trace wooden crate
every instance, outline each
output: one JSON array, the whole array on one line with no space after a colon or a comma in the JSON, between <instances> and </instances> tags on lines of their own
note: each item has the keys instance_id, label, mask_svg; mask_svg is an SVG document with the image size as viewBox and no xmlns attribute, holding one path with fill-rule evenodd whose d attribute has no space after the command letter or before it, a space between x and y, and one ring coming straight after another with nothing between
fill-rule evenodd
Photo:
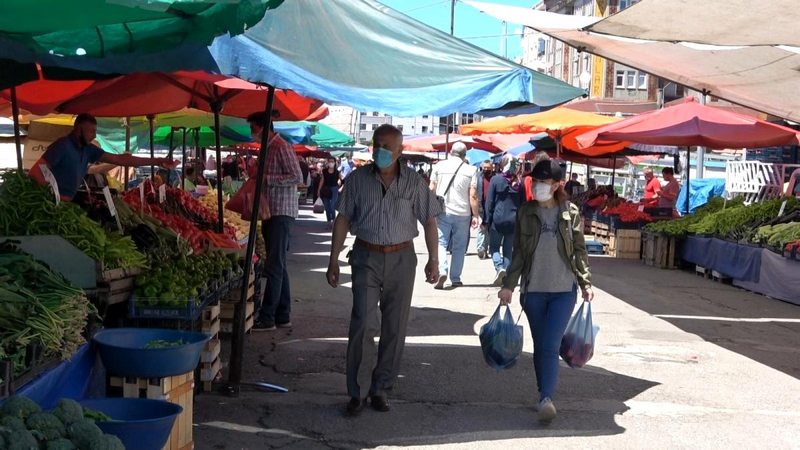
<instances>
[{"instance_id":1,"label":"wooden crate","mask_svg":"<svg viewBox=\"0 0 800 450\"><path fill-rule=\"evenodd\" d=\"M218 378L221 368L220 360L221 348L221 342L219 338L219 334L221 323L220 315L222 310L221 304L218 302L214 304L207 306L202 313L201 320L201 328L203 332L209 333L212 337L206 344L201 354L199 370L201 384L203 392L211 392L213 389L213 382Z\"/></svg>"},{"instance_id":2,"label":"wooden crate","mask_svg":"<svg viewBox=\"0 0 800 450\"><path fill-rule=\"evenodd\" d=\"M224 321L232 321L234 317L235 305L237 304L234 302L222 302L221 307L220 318ZM255 308L255 304L252 298L246 304L245 317L249 317L253 315Z\"/></svg>"},{"instance_id":3,"label":"wooden crate","mask_svg":"<svg viewBox=\"0 0 800 450\"><path fill-rule=\"evenodd\" d=\"M658 233L644 232L642 235L642 257L644 264L664 269L674 269L678 267L679 259L677 248L677 240L673 237Z\"/></svg>"},{"instance_id":4,"label":"wooden crate","mask_svg":"<svg viewBox=\"0 0 800 450\"><path fill-rule=\"evenodd\" d=\"M109 396L122 396L128 398L144 398L164 400L180 405L183 409L182 413L178 415L169 438L163 450L193 450L193 410L194 380L194 371L188 373L171 377L147 379L146 378L110 377L108 392Z\"/></svg>"},{"instance_id":5,"label":"wooden crate","mask_svg":"<svg viewBox=\"0 0 800 450\"><path fill-rule=\"evenodd\" d=\"M233 331L233 321L225 321L221 323L220 333L225 334L231 334ZM246 318L245 323L245 333L249 333L252 329L256 318L252 315Z\"/></svg>"},{"instance_id":6,"label":"wooden crate","mask_svg":"<svg viewBox=\"0 0 800 450\"><path fill-rule=\"evenodd\" d=\"M613 257L624 259L640 259L642 244L642 235L640 230L617 230L616 233L609 236L608 254Z\"/></svg>"}]
</instances>

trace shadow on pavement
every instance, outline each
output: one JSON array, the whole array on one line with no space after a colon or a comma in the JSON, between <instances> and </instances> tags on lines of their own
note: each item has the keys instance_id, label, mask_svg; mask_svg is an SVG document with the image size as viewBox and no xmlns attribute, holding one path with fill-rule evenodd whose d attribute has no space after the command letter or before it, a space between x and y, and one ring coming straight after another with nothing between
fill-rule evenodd
<instances>
[{"instance_id":1,"label":"shadow on pavement","mask_svg":"<svg viewBox=\"0 0 800 450\"><path fill-rule=\"evenodd\" d=\"M738 321L734 319L800 319L800 307L697 276L690 272L675 270L664 270L646 266L639 261L623 260L611 258L590 258L594 282L597 287L635 307L660 318L687 332L695 334L703 339L785 373L796 378L800 378L800 351L797 347L797 338L800 334L800 322L775 321L765 322ZM724 318L735 320L712 320Z\"/></svg>"}]
</instances>

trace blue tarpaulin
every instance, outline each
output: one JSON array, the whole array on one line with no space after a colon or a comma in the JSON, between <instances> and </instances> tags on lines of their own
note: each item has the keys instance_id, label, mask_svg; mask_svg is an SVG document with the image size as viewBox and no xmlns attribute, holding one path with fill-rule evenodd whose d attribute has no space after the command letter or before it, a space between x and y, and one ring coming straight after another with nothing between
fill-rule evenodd
<instances>
[{"instance_id":1,"label":"blue tarpaulin","mask_svg":"<svg viewBox=\"0 0 800 450\"><path fill-rule=\"evenodd\" d=\"M690 190L689 206L690 212L694 212L698 208L706 204L712 198L722 196L725 191L725 179L720 179L712 178L710 179L690 179ZM676 207L681 214L686 214L686 183L684 183L678 196L676 203Z\"/></svg>"},{"instance_id":2,"label":"blue tarpaulin","mask_svg":"<svg viewBox=\"0 0 800 450\"><path fill-rule=\"evenodd\" d=\"M734 279L745 281L759 282L762 248L741 245L715 238L709 238L690 236L684 242L681 251L681 257L686 261L714 270Z\"/></svg>"},{"instance_id":3,"label":"blue tarpaulin","mask_svg":"<svg viewBox=\"0 0 800 450\"><path fill-rule=\"evenodd\" d=\"M266 83L334 104L347 105L363 111L377 110L397 116L412 116L422 114L446 115L455 111L468 112L500 107L512 101L526 102L542 106L559 104L582 95L585 91L502 58L415 20L373 0L294 0L268 12L260 22L239 36L219 36L209 48L222 73L236 76L249 81Z\"/></svg>"},{"instance_id":4,"label":"blue tarpaulin","mask_svg":"<svg viewBox=\"0 0 800 450\"><path fill-rule=\"evenodd\" d=\"M93 344L87 344L79 348L71 358L43 374L18 390L16 394L28 397L37 403L44 409L50 409L56 406L56 402L61 398L79 399L105 396L105 372L98 356L96 349Z\"/></svg>"}]
</instances>

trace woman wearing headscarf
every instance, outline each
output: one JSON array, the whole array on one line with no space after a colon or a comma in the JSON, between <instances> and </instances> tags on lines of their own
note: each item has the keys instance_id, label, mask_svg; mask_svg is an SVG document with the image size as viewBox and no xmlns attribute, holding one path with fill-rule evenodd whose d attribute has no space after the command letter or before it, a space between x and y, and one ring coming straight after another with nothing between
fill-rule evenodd
<instances>
[{"instance_id":1,"label":"woman wearing headscarf","mask_svg":"<svg viewBox=\"0 0 800 450\"><path fill-rule=\"evenodd\" d=\"M506 276L506 272L511 261L515 228L516 214L524 195L517 176L517 167L516 160L506 155L502 163L502 169L500 173L492 177L488 190L486 206L486 216L489 232L489 249L496 272L494 286L501 286Z\"/></svg>"}]
</instances>

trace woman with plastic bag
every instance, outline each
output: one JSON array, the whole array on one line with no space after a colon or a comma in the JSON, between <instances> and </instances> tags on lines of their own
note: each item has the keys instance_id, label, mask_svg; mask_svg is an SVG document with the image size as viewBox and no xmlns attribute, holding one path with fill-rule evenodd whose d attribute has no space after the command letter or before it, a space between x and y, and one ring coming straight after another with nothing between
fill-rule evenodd
<instances>
[{"instance_id":1,"label":"woman with plastic bag","mask_svg":"<svg viewBox=\"0 0 800 450\"><path fill-rule=\"evenodd\" d=\"M557 415L553 402L559 371L559 350L563 335L577 300L577 285L581 290L584 301L591 301L593 297L582 223L577 206L567 201L568 196L559 182L563 179L563 170L557 161L545 160L536 164L531 174L534 180L534 201L523 204L518 211L516 221L516 234L513 246L512 259L503 286L498 295L501 304L509 304L516 286L521 279L521 301L532 331L534 343L534 364L539 393L538 416L540 421L549 422Z\"/></svg>"}]
</instances>

